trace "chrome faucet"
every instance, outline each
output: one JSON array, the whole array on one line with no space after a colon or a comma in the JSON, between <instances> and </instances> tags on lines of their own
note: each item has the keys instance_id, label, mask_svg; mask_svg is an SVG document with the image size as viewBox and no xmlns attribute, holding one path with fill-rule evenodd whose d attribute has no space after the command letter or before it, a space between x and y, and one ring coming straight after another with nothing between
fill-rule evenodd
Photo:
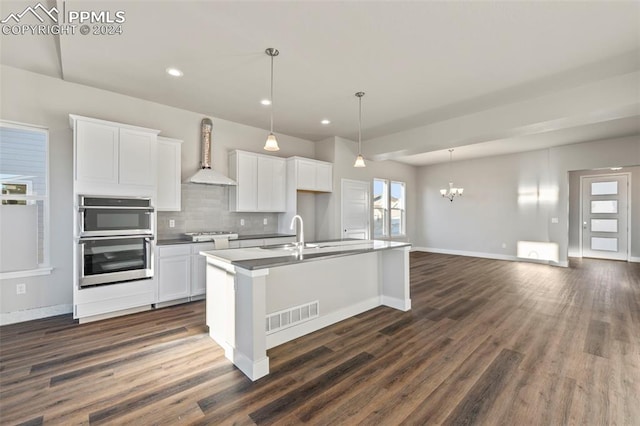
<instances>
[{"instance_id":1,"label":"chrome faucet","mask_svg":"<svg viewBox=\"0 0 640 426\"><path fill-rule=\"evenodd\" d=\"M298 218L300 223L299 228L299 232L300 233L296 232L297 239L297 243L296 244L298 248L304 248L305 245L304 240L303 218L299 215L295 215L292 219L290 226L290 229L293 230L295 226L295 222Z\"/></svg>"}]
</instances>

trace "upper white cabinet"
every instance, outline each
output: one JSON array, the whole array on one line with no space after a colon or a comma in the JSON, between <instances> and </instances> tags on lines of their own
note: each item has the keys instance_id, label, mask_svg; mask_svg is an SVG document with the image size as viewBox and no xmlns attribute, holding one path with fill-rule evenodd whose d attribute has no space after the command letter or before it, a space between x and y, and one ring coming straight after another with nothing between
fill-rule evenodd
<instances>
[{"instance_id":1,"label":"upper white cabinet","mask_svg":"<svg viewBox=\"0 0 640 426\"><path fill-rule=\"evenodd\" d=\"M157 138L158 130L149 129L85 117L70 115L70 119L74 132L74 152L76 191L92 191L96 193L107 191L115 191L119 188L136 187L146 187L150 193L156 191Z\"/></svg>"},{"instance_id":2,"label":"upper white cabinet","mask_svg":"<svg viewBox=\"0 0 640 426\"><path fill-rule=\"evenodd\" d=\"M76 121L75 126L74 138L75 144L75 152L76 180L88 182L107 183L118 184L118 179L119 135L119 128L115 126L85 121Z\"/></svg>"},{"instance_id":3,"label":"upper white cabinet","mask_svg":"<svg viewBox=\"0 0 640 426\"><path fill-rule=\"evenodd\" d=\"M238 184L229 188L229 207L231 211L242 212L284 212L286 207L286 160L281 158L243 151L236 150L229 153L229 174Z\"/></svg>"},{"instance_id":4,"label":"upper white cabinet","mask_svg":"<svg viewBox=\"0 0 640 426\"><path fill-rule=\"evenodd\" d=\"M158 211L181 211L181 149L182 141L163 137L158 137L158 142L157 153L158 157L157 162L157 200L156 202Z\"/></svg>"},{"instance_id":5,"label":"upper white cabinet","mask_svg":"<svg viewBox=\"0 0 640 426\"><path fill-rule=\"evenodd\" d=\"M322 161L298 157L292 157L287 160L295 180L295 189L300 190L323 192L332 192L332 164Z\"/></svg>"}]
</instances>

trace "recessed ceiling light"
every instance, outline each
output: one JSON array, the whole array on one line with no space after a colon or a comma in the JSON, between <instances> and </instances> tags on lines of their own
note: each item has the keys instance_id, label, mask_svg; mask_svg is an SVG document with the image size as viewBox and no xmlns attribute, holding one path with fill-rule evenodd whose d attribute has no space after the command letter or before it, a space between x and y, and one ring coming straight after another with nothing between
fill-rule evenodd
<instances>
[{"instance_id":1,"label":"recessed ceiling light","mask_svg":"<svg viewBox=\"0 0 640 426\"><path fill-rule=\"evenodd\" d=\"M268 99L264 99L260 101L261 104L265 106L271 105L271 101Z\"/></svg>"},{"instance_id":2,"label":"recessed ceiling light","mask_svg":"<svg viewBox=\"0 0 640 426\"><path fill-rule=\"evenodd\" d=\"M321 124L326 125L327 125L331 123L330 120L326 119L322 119L324 120L321 120Z\"/></svg>"},{"instance_id":3,"label":"recessed ceiling light","mask_svg":"<svg viewBox=\"0 0 640 426\"><path fill-rule=\"evenodd\" d=\"M621 170L623 168L621 167L611 167L610 170L615 171Z\"/></svg>"},{"instance_id":4,"label":"recessed ceiling light","mask_svg":"<svg viewBox=\"0 0 640 426\"><path fill-rule=\"evenodd\" d=\"M175 77L181 77L183 76L183 72L180 70L179 69L170 67L166 69L167 74L168 74Z\"/></svg>"}]
</instances>

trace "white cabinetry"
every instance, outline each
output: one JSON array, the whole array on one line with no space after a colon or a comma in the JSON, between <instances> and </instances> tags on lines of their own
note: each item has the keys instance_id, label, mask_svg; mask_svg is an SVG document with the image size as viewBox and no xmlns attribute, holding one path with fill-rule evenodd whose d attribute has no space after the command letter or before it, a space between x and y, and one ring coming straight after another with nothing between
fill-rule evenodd
<instances>
[{"instance_id":1,"label":"white cabinetry","mask_svg":"<svg viewBox=\"0 0 640 426\"><path fill-rule=\"evenodd\" d=\"M212 243L198 243L194 244L191 244L191 286L190 295L192 299L199 298L196 296L204 296L206 292L206 258L198 253L202 251L207 251L214 250L216 244Z\"/></svg>"},{"instance_id":2,"label":"white cabinetry","mask_svg":"<svg viewBox=\"0 0 640 426\"><path fill-rule=\"evenodd\" d=\"M191 254L190 245L185 244L183 245L174 245L158 247L158 265L157 269L158 281L158 294L157 301L161 303L189 297L191 278Z\"/></svg>"},{"instance_id":3,"label":"white cabinetry","mask_svg":"<svg viewBox=\"0 0 640 426\"><path fill-rule=\"evenodd\" d=\"M229 207L231 211L242 212L285 212L286 190L286 159L237 150L229 153L229 173L231 178L237 181L237 185L229 188Z\"/></svg>"},{"instance_id":4,"label":"white cabinetry","mask_svg":"<svg viewBox=\"0 0 640 426\"><path fill-rule=\"evenodd\" d=\"M157 247L157 270L158 292L156 300L156 307L164 306L203 298L206 292L206 262L204 256L198 254L202 251L214 250L215 244L211 242L204 243L191 243L161 246Z\"/></svg>"},{"instance_id":5,"label":"white cabinetry","mask_svg":"<svg viewBox=\"0 0 640 426\"><path fill-rule=\"evenodd\" d=\"M181 147L182 141L163 137L158 137L158 147L157 152L158 156L157 165L157 199L156 203L158 211L181 211Z\"/></svg>"},{"instance_id":6,"label":"white cabinetry","mask_svg":"<svg viewBox=\"0 0 640 426\"><path fill-rule=\"evenodd\" d=\"M293 168L293 174L295 181L295 189L300 190L323 192L332 192L332 164L326 162L310 159L298 157L292 157L288 159L288 167Z\"/></svg>"},{"instance_id":7,"label":"white cabinetry","mask_svg":"<svg viewBox=\"0 0 640 426\"><path fill-rule=\"evenodd\" d=\"M153 195L156 189L157 140L158 130L149 129L85 117L70 115L70 119L74 132L74 141L75 191L94 194Z\"/></svg>"}]
</instances>

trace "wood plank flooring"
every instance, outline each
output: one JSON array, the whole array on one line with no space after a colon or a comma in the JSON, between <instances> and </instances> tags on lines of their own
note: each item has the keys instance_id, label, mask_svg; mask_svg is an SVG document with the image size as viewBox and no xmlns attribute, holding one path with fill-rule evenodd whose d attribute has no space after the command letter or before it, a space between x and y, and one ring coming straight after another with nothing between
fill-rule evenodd
<instances>
[{"instance_id":1,"label":"wood plank flooring","mask_svg":"<svg viewBox=\"0 0 640 426\"><path fill-rule=\"evenodd\" d=\"M223 351L207 336L203 301L82 325L76 324L69 315L0 327L0 425L29 424L136 424L210 424L419 425L640 425L640 265L587 259L571 262L570 268L423 253L411 253L412 311L404 313L382 306L270 350L271 374L253 383L224 358Z\"/></svg>"}]
</instances>

